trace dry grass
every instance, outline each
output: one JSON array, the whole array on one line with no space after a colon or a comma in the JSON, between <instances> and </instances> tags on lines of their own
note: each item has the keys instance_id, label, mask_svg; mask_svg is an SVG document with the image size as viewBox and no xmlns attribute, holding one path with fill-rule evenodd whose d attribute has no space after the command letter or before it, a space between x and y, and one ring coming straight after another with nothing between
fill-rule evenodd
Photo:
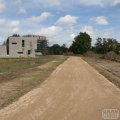
<instances>
[{"instance_id":1,"label":"dry grass","mask_svg":"<svg viewBox=\"0 0 120 120\"><path fill-rule=\"evenodd\" d=\"M96 69L110 81L116 85L116 86L120 88L120 63L118 62L108 60L102 59L97 58L96 60L96 58L84 57L82 58Z\"/></svg>"},{"instance_id":2,"label":"dry grass","mask_svg":"<svg viewBox=\"0 0 120 120\"><path fill-rule=\"evenodd\" d=\"M36 66L41 65L48 62L53 60L57 58L57 56L40 56L42 57L34 58L17 58L11 59L13 58L4 59L0 59L0 83L5 82L6 82L15 78L19 76L23 73L29 70L28 68L31 68Z\"/></svg>"},{"instance_id":3,"label":"dry grass","mask_svg":"<svg viewBox=\"0 0 120 120\"><path fill-rule=\"evenodd\" d=\"M68 57L62 56L52 56L52 59L51 56L42 57L44 58L40 58L39 59L40 63L34 64L33 66L29 66L25 67L25 70L23 70L24 72L21 71L21 74L12 79L10 79L6 81L0 83L0 109L19 99L20 97L28 92L34 88L40 85L53 71L54 70L55 70L57 66L64 62L67 58ZM10 64L10 63L14 65L15 63L11 59L9 63L5 61L7 65L8 64ZM21 64L22 64L21 60L17 60L18 63ZM34 61L39 61L37 57L36 60L34 58ZM19 70L19 66L18 69L14 69L15 71ZM27 61L25 58L25 62L28 62L29 60ZM12 73L10 73L11 75L12 77ZM43 60L45 60L46 61L42 61ZM21 70L21 65L20 68ZM7 69L6 71L8 72ZM40 61L40 59L42 60ZM15 60L16 62L16 59ZM33 62L33 59L32 60ZM50 62L47 62L48 61ZM45 63L47 64L44 64Z\"/></svg>"},{"instance_id":4,"label":"dry grass","mask_svg":"<svg viewBox=\"0 0 120 120\"><path fill-rule=\"evenodd\" d=\"M115 52L111 51L107 53L103 56L104 59L114 61L118 61L119 63L120 59L119 54L118 56Z\"/></svg>"}]
</instances>

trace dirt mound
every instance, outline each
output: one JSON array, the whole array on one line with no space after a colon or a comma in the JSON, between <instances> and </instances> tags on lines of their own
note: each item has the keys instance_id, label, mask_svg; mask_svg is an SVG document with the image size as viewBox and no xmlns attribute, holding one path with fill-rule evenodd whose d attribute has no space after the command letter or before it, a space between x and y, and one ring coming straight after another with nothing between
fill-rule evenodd
<instances>
[{"instance_id":1,"label":"dirt mound","mask_svg":"<svg viewBox=\"0 0 120 120\"><path fill-rule=\"evenodd\" d=\"M84 56L87 57L92 57L97 58L99 56L97 54L92 51L89 51L85 53Z\"/></svg>"},{"instance_id":2,"label":"dirt mound","mask_svg":"<svg viewBox=\"0 0 120 120\"><path fill-rule=\"evenodd\" d=\"M104 59L116 61L120 60L119 59L119 57L115 52L111 51L109 52L104 55Z\"/></svg>"}]
</instances>

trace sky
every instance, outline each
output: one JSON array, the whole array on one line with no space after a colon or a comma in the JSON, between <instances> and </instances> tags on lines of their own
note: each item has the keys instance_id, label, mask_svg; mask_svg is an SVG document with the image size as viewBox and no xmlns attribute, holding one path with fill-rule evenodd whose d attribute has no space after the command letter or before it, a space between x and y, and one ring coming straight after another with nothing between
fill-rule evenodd
<instances>
[{"instance_id":1,"label":"sky","mask_svg":"<svg viewBox=\"0 0 120 120\"><path fill-rule=\"evenodd\" d=\"M61 44L59 45L65 44L68 46L70 46L76 35L77 35L81 32L86 32L91 36L92 40L92 44L94 44L96 40L96 38L101 37L110 38L114 38L120 41L120 0L0 0L0 44L2 44L7 38L9 36L13 34L19 34L21 35L30 34L45 35L49 41L49 45L56 44Z\"/></svg>"}]
</instances>

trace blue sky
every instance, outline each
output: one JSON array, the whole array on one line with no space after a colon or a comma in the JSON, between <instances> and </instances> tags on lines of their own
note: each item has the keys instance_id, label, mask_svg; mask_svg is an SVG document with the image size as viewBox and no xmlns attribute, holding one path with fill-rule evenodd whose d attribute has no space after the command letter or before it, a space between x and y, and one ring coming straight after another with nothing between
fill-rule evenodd
<instances>
[{"instance_id":1,"label":"blue sky","mask_svg":"<svg viewBox=\"0 0 120 120\"><path fill-rule=\"evenodd\" d=\"M116 38L119 42L120 40L120 0L0 0L0 43L7 39L8 36L17 33L21 35L28 34L36 34L48 36L47 37L49 41L49 44L57 43L60 44L66 44L69 46L72 42L73 41L75 36L81 32L86 32L91 35L92 39L93 39L92 43L94 44L97 37Z\"/></svg>"}]
</instances>

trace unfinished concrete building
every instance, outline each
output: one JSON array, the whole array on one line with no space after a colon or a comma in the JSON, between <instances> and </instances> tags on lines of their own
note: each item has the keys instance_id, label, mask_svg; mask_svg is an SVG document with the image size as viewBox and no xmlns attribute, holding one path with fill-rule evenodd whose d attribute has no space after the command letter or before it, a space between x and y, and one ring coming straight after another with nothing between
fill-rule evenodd
<instances>
[{"instance_id":1,"label":"unfinished concrete building","mask_svg":"<svg viewBox=\"0 0 120 120\"><path fill-rule=\"evenodd\" d=\"M0 57L34 57L40 55L44 55L48 53L48 47L47 40L45 36L33 35L26 35L22 36L16 35L15 35L8 37L8 38L6 42L6 46L4 45L5 46L0 46ZM3 49L4 47L4 51Z\"/></svg>"}]
</instances>

